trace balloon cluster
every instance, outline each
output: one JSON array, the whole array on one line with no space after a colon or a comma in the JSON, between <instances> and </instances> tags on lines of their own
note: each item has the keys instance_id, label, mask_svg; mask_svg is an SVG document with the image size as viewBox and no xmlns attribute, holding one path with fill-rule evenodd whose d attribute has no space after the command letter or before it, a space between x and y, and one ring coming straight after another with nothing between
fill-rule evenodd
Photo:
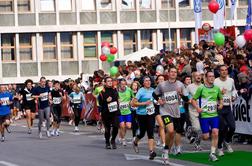
<instances>
[{"instance_id":1,"label":"balloon cluster","mask_svg":"<svg viewBox=\"0 0 252 166\"><path fill-rule=\"evenodd\" d=\"M216 14L218 11L220 6L218 2L215 1L217 0L213 0L211 1L210 1L208 5L208 9L213 13Z\"/></svg>"},{"instance_id":2,"label":"balloon cluster","mask_svg":"<svg viewBox=\"0 0 252 166\"><path fill-rule=\"evenodd\" d=\"M101 45L102 49L102 55L100 55L100 60L104 62L105 61L109 62L109 63L114 61L115 59L115 55L117 52L117 48L115 47L110 47L110 43L106 41L104 41L104 43L103 41Z\"/></svg>"},{"instance_id":3,"label":"balloon cluster","mask_svg":"<svg viewBox=\"0 0 252 166\"><path fill-rule=\"evenodd\" d=\"M245 46L246 42L250 40L252 40L252 29L248 29L250 30L246 30L243 35L239 35L236 39L235 42L238 46L239 48L243 48L241 47Z\"/></svg>"}]
</instances>

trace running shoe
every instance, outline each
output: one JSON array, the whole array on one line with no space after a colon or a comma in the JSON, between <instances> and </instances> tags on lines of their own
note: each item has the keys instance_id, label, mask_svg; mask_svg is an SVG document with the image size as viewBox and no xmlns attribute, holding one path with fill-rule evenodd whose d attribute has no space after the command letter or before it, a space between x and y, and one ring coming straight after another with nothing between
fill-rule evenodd
<instances>
[{"instance_id":1,"label":"running shoe","mask_svg":"<svg viewBox=\"0 0 252 166\"><path fill-rule=\"evenodd\" d=\"M58 129L55 131L55 135L58 136L59 136L59 132Z\"/></svg>"},{"instance_id":2,"label":"running shoe","mask_svg":"<svg viewBox=\"0 0 252 166\"><path fill-rule=\"evenodd\" d=\"M111 140L112 149L117 149L117 148L115 140Z\"/></svg>"},{"instance_id":3,"label":"running shoe","mask_svg":"<svg viewBox=\"0 0 252 166\"><path fill-rule=\"evenodd\" d=\"M11 132L8 125L5 125L5 128L8 133L12 133Z\"/></svg>"},{"instance_id":4,"label":"running shoe","mask_svg":"<svg viewBox=\"0 0 252 166\"><path fill-rule=\"evenodd\" d=\"M39 132L39 138L42 139L43 135L42 137L42 132Z\"/></svg>"},{"instance_id":5,"label":"running shoe","mask_svg":"<svg viewBox=\"0 0 252 166\"><path fill-rule=\"evenodd\" d=\"M51 136L55 136L55 130L52 130L51 132Z\"/></svg>"},{"instance_id":6,"label":"running shoe","mask_svg":"<svg viewBox=\"0 0 252 166\"><path fill-rule=\"evenodd\" d=\"M122 144L123 146L127 146L126 140L124 139L122 139Z\"/></svg>"},{"instance_id":7,"label":"running shoe","mask_svg":"<svg viewBox=\"0 0 252 166\"><path fill-rule=\"evenodd\" d=\"M149 155L149 160L154 160L154 158L155 158L157 154L153 151L151 151Z\"/></svg>"},{"instance_id":8,"label":"running shoe","mask_svg":"<svg viewBox=\"0 0 252 166\"><path fill-rule=\"evenodd\" d=\"M51 137L51 134L49 130L48 131L47 129L46 134L48 138Z\"/></svg>"},{"instance_id":9,"label":"running shoe","mask_svg":"<svg viewBox=\"0 0 252 166\"><path fill-rule=\"evenodd\" d=\"M209 156L209 160L214 162L217 161L218 161L218 159L214 153L211 153Z\"/></svg>"},{"instance_id":10,"label":"running shoe","mask_svg":"<svg viewBox=\"0 0 252 166\"><path fill-rule=\"evenodd\" d=\"M139 152L138 144L135 142L135 139L132 144L133 144L133 148L136 153L140 153Z\"/></svg>"},{"instance_id":11,"label":"running shoe","mask_svg":"<svg viewBox=\"0 0 252 166\"><path fill-rule=\"evenodd\" d=\"M221 148L217 150L217 154L219 157L224 156L224 153L222 148Z\"/></svg>"},{"instance_id":12,"label":"running shoe","mask_svg":"<svg viewBox=\"0 0 252 166\"><path fill-rule=\"evenodd\" d=\"M5 141L5 137L3 135L1 138L1 142L4 142Z\"/></svg>"},{"instance_id":13,"label":"running shoe","mask_svg":"<svg viewBox=\"0 0 252 166\"><path fill-rule=\"evenodd\" d=\"M164 149L162 154L162 158L164 162L167 162L169 159L169 151L166 149Z\"/></svg>"},{"instance_id":14,"label":"running shoe","mask_svg":"<svg viewBox=\"0 0 252 166\"><path fill-rule=\"evenodd\" d=\"M194 147L195 145L195 150L198 151L202 151L202 147L198 144L195 143Z\"/></svg>"},{"instance_id":15,"label":"running shoe","mask_svg":"<svg viewBox=\"0 0 252 166\"><path fill-rule=\"evenodd\" d=\"M230 144L231 143L224 142L224 144L226 148L228 153L233 153L234 152Z\"/></svg>"},{"instance_id":16,"label":"running shoe","mask_svg":"<svg viewBox=\"0 0 252 166\"><path fill-rule=\"evenodd\" d=\"M79 128L76 126L75 125L74 132L79 132Z\"/></svg>"},{"instance_id":17,"label":"running shoe","mask_svg":"<svg viewBox=\"0 0 252 166\"><path fill-rule=\"evenodd\" d=\"M111 149L111 145L110 144L106 144L105 148L107 149Z\"/></svg>"},{"instance_id":18,"label":"running shoe","mask_svg":"<svg viewBox=\"0 0 252 166\"><path fill-rule=\"evenodd\" d=\"M175 147L175 154L177 155L181 155L182 154L181 147L182 146L179 146Z\"/></svg>"},{"instance_id":19,"label":"running shoe","mask_svg":"<svg viewBox=\"0 0 252 166\"><path fill-rule=\"evenodd\" d=\"M196 138L195 137L191 137L189 140L190 140L190 144L193 144L196 140Z\"/></svg>"},{"instance_id":20,"label":"running shoe","mask_svg":"<svg viewBox=\"0 0 252 166\"><path fill-rule=\"evenodd\" d=\"M28 129L28 134L31 134L32 132L32 130L30 129Z\"/></svg>"}]
</instances>

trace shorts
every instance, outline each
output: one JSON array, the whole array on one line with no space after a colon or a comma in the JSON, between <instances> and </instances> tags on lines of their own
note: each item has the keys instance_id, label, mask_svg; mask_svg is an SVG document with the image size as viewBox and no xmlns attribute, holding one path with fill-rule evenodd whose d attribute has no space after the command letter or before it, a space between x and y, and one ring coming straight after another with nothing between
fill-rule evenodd
<instances>
[{"instance_id":1,"label":"shorts","mask_svg":"<svg viewBox=\"0 0 252 166\"><path fill-rule=\"evenodd\" d=\"M30 110L32 113L36 113L36 108L35 104L33 105L24 105L24 109L26 110Z\"/></svg>"},{"instance_id":2,"label":"shorts","mask_svg":"<svg viewBox=\"0 0 252 166\"><path fill-rule=\"evenodd\" d=\"M57 106L53 106L52 109L52 113L54 121L55 123L56 121L58 125L61 121L61 116L62 110L60 105Z\"/></svg>"},{"instance_id":3,"label":"shorts","mask_svg":"<svg viewBox=\"0 0 252 166\"><path fill-rule=\"evenodd\" d=\"M6 120L10 120L10 114L6 114L8 115L0 115L0 124L2 125Z\"/></svg>"},{"instance_id":4,"label":"shorts","mask_svg":"<svg viewBox=\"0 0 252 166\"><path fill-rule=\"evenodd\" d=\"M17 109L20 109L20 102L15 100L13 102L13 107Z\"/></svg>"},{"instance_id":5,"label":"shorts","mask_svg":"<svg viewBox=\"0 0 252 166\"><path fill-rule=\"evenodd\" d=\"M183 133L184 129L183 130L183 126L181 126L181 122L179 121L182 119L178 118L175 118L168 115L164 115L163 117L162 115L162 119L163 121L165 126L169 125L167 124L173 123L174 129L177 133Z\"/></svg>"},{"instance_id":6,"label":"shorts","mask_svg":"<svg viewBox=\"0 0 252 166\"><path fill-rule=\"evenodd\" d=\"M201 129L203 134L208 133L209 133L210 130L215 129L213 128L219 129L219 118L218 116L216 117L206 118L202 118L198 119L200 120Z\"/></svg>"},{"instance_id":7,"label":"shorts","mask_svg":"<svg viewBox=\"0 0 252 166\"><path fill-rule=\"evenodd\" d=\"M130 122L132 122L132 118L131 114L127 114L129 115L120 115L119 117L119 121L120 123L125 122L127 123L128 122L132 123Z\"/></svg>"},{"instance_id":8,"label":"shorts","mask_svg":"<svg viewBox=\"0 0 252 166\"><path fill-rule=\"evenodd\" d=\"M160 115L160 106L155 104L154 103L155 111L155 115L154 113L155 116Z\"/></svg>"}]
</instances>

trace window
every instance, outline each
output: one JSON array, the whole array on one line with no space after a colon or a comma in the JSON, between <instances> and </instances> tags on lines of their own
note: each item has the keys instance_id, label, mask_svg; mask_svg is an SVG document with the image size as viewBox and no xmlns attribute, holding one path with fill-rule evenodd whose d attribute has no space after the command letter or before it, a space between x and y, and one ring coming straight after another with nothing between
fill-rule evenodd
<instances>
[{"instance_id":1,"label":"window","mask_svg":"<svg viewBox=\"0 0 252 166\"><path fill-rule=\"evenodd\" d=\"M40 0L40 10L43 11L55 11L55 1L53 0Z\"/></svg>"},{"instance_id":2,"label":"window","mask_svg":"<svg viewBox=\"0 0 252 166\"><path fill-rule=\"evenodd\" d=\"M140 9L151 9L152 5L152 0L139 0Z\"/></svg>"},{"instance_id":3,"label":"window","mask_svg":"<svg viewBox=\"0 0 252 166\"><path fill-rule=\"evenodd\" d=\"M191 31L192 33L193 29L180 29L180 44L181 46L185 46L189 48L193 47L192 46L191 42L192 44L191 37Z\"/></svg>"},{"instance_id":4,"label":"window","mask_svg":"<svg viewBox=\"0 0 252 166\"><path fill-rule=\"evenodd\" d=\"M141 33L141 47L142 49L146 47L152 49L152 30L142 30Z\"/></svg>"},{"instance_id":5,"label":"window","mask_svg":"<svg viewBox=\"0 0 252 166\"><path fill-rule=\"evenodd\" d=\"M0 10L1 14L3 12L13 12L14 10L13 4L13 0L0 0Z\"/></svg>"},{"instance_id":6,"label":"window","mask_svg":"<svg viewBox=\"0 0 252 166\"><path fill-rule=\"evenodd\" d=\"M72 10L72 2L71 1L73 0L60 0L59 3L59 10L64 11Z\"/></svg>"},{"instance_id":7,"label":"window","mask_svg":"<svg viewBox=\"0 0 252 166\"><path fill-rule=\"evenodd\" d=\"M208 7L208 5L210 1L211 0L202 0L202 7Z\"/></svg>"},{"instance_id":8,"label":"window","mask_svg":"<svg viewBox=\"0 0 252 166\"><path fill-rule=\"evenodd\" d=\"M30 12L31 11L31 7L30 0L18 0L17 3L18 8L18 12Z\"/></svg>"},{"instance_id":9,"label":"window","mask_svg":"<svg viewBox=\"0 0 252 166\"><path fill-rule=\"evenodd\" d=\"M15 59L15 35L13 34L2 34L1 37L1 53L2 57L1 57L3 62L6 61L14 61Z\"/></svg>"},{"instance_id":10,"label":"window","mask_svg":"<svg viewBox=\"0 0 252 166\"><path fill-rule=\"evenodd\" d=\"M82 1L81 6L82 10L95 10L96 9L95 5L96 7L95 3L96 5L95 0L82 0L81 3Z\"/></svg>"},{"instance_id":11,"label":"window","mask_svg":"<svg viewBox=\"0 0 252 166\"><path fill-rule=\"evenodd\" d=\"M84 49L84 56L87 57L97 57L97 33L95 32L85 32L83 33L84 41L83 39L84 43L83 42Z\"/></svg>"},{"instance_id":12,"label":"window","mask_svg":"<svg viewBox=\"0 0 252 166\"><path fill-rule=\"evenodd\" d=\"M111 31L103 31L105 32L101 32L101 39L102 43L104 41L110 42L110 45L113 46L113 32Z\"/></svg>"},{"instance_id":13,"label":"window","mask_svg":"<svg viewBox=\"0 0 252 166\"><path fill-rule=\"evenodd\" d=\"M169 32L166 28L165 30L161 30L163 37L162 44L163 42L163 49L169 49L170 44L169 41ZM171 41L171 49L173 50L177 47L176 44L176 29L172 29L170 30L171 32L171 37L170 35Z\"/></svg>"},{"instance_id":14,"label":"window","mask_svg":"<svg viewBox=\"0 0 252 166\"><path fill-rule=\"evenodd\" d=\"M19 34L19 50L20 58L21 62L23 60L32 60L32 34Z\"/></svg>"},{"instance_id":15,"label":"window","mask_svg":"<svg viewBox=\"0 0 252 166\"><path fill-rule=\"evenodd\" d=\"M137 51L137 32L135 31L125 31L123 32L124 48L124 55L128 55L129 54Z\"/></svg>"},{"instance_id":16,"label":"window","mask_svg":"<svg viewBox=\"0 0 252 166\"><path fill-rule=\"evenodd\" d=\"M43 56L44 60L49 60L56 59L56 33L44 33L43 36Z\"/></svg>"},{"instance_id":17,"label":"window","mask_svg":"<svg viewBox=\"0 0 252 166\"><path fill-rule=\"evenodd\" d=\"M98 0L99 4L98 2L98 8L101 9L112 9L112 4L111 0Z\"/></svg>"},{"instance_id":18,"label":"window","mask_svg":"<svg viewBox=\"0 0 252 166\"><path fill-rule=\"evenodd\" d=\"M62 59L69 59L73 58L73 33L69 32L65 32L60 34L61 46L61 55Z\"/></svg>"},{"instance_id":19,"label":"window","mask_svg":"<svg viewBox=\"0 0 252 166\"><path fill-rule=\"evenodd\" d=\"M178 4L179 2L179 7L183 8L184 7L189 7L190 5L190 1L188 0L177 0L179 1Z\"/></svg>"},{"instance_id":20,"label":"window","mask_svg":"<svg viewBox=\"0 0 252 166\"><path fill-rule=\"evenodd\" d=\"M121 8L124 10L131 9L135 9L135 2L136 4L135 0L121 0Z\"/></svg>"},{"instance_id":21,"label":"window","mask_svg":"<svg viewBox=\"0 0 252 166\"><path fill-rule=\"evenodd\" d=\"M239 0L239 6L244 6L248 7L248 0Z\"/></svg>"},{"instance_id":22,"label":"window","mask_svg":"<svg viewBox=\"0 0 252 166\"><path fill-rule=\"evenodd\" d=\"M175 8L175 0L161 0L161 7L162 9Z\"/></svg>"}]
</instances>

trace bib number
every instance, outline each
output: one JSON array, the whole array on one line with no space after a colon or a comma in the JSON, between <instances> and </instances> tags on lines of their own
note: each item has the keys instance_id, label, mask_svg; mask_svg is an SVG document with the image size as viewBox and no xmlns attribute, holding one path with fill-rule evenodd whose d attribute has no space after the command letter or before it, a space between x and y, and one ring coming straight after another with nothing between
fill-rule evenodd
<instances>
[{"instance_id":1,"label":"bib number","mask_svg":"<svg viewBox=\"0 0 252 166\"><path fill-rule=\"evenodd\" d=\"M231 101L229 96L223 96L223 105L225 106L229 106L231 102L229 101Z\"/></svg>"},{"instance_id":2,"label":"bib number","mask_svg":"<svg viewBox=\"0 0 252 166\"><path fill-rule=\"evenodd\" d=\"M127 102L123 102L119 104L119 109L122 110L129 109L129 103Z\"/></svg>"},{"instance_id":3,"label":"bib number","mask_svg":"<svg viewBox=\"0 0 252 166\"><path fill-rule=\"evenodd\" d=\"M153 115L155 112L155 108L153 104L151 104L146 107L146 111L148 115Z\"/></svg>"},{"instance_id":4,"label":"bib number","mask_svg":"<svg viewBox=\"0 0 252 166\"><path fill-rule=\"evenodd\" d=\"M60 104L61 102L61 97L54 97L53 100L53 104Z\"/></svg>"},{"instance_id":5,"label":"bib number","mask_svg":"<svg viewBox=\"0 0 252 166\"><path fill-rule=\"evenodd\" d=\"M9 97L3 97L5 98L1 98L2 104L1 105L5 106L9 104Z\"/></svg>"},{"instance_id":6,"label":"bib number","mask_svg":"<svg viewBox=\"0 0 252 166\"><path fill-rule=\"evenodd\" d=\"M48 99L48 92L44 92L46 93L41 93L40 96L40 100L43 101L47 101Z\"/></svg>"},{"instance_id":7,"label":"bib number","mask_svg":"<svg viewBox=\"0 0 252 166\"><path fill-rule=\"evenodd\" d=\"M113 103L109 103L108 106L109 112L116 112L118 108L117 107L117 102L111 102Z\"/></svg>"},{"instance_id":8,"label":"bib number","mask_svg":"<svg viewBox=\"0 0 252 166\"><path fill-rule=\"evenodd\" d=\"M166 103L169 104L173 104L178 103L178 96L177 91L171 91L173 92L168 92L164 93L164 98Z\"/></svg>"},{"instance_id":9,"label":"bib number","mask_svg":"<svg viewBox=\"0 0 252 166\"><path fill-rule=\"evenodd\" d=\"M76 104L80 104L81 102L81 97L79 96L74 96L73 99L73 103Z\"/></svg>"},{"instance_id":10,"label":"bib number","mask_svg":"<svg viewBox=\"0 0 252 166\"><path fill-rule=\"evenodd\" d=\"M32 95L33 94L26 94L26 100L29 101L33 100Z\"/></svg>"},{"instance_id":11,"label":"bib number","mask_svg":"<svg viewBox=\"0 0 252 166\"><path fill-rule=\"evenodd\" d=\"M217 103L215 102L208 102L207 105L207 112L209 113L213 113L217 111Z\"/></svg>"}]
</instances>

